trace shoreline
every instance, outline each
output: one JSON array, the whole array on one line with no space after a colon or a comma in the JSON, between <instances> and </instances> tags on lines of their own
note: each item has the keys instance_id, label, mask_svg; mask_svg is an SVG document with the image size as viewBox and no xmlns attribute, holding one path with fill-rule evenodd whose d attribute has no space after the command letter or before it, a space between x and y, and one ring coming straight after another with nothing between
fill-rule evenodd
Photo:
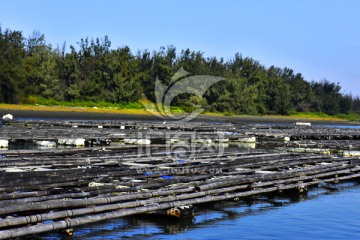
<instances>
[{"instance_id":1,"label":"shoreline","mask_svg":"<svg viewBox=\"0 0 360 240\"><path fill-rule=\"evenodd\" d=\"M0 104L0 115L2 116L9 113L13 115L15 119L52 119L75 120L124 120L147 121L162 121L162 119L145 110L139 109L121 109L121 110L97 108L75 107L31 105ZM292 116L266 115L259 116L247 115L236 115L226 116L221 114L211 113L200 114L194 121L215 122L249 123L264 123L285 124L303 121L309 122L313 124L332 124L355 125L360 125L360 122L356 122L338 118L314 117Z\"/></svg>"}]
</instances>

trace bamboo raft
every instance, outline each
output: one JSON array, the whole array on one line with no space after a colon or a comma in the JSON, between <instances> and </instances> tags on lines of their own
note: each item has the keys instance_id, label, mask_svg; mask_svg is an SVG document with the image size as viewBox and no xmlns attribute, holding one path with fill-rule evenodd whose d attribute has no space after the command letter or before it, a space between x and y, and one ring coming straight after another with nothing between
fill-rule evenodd
<instances>
[{"instance_id":1,"label":"bamboo raft","mask_svg":"<svg viewBox=\"0 0 360 240\"><path fill-rule=\"evenodd\" d=\"M187 123L119 121L42 121L28 120L26 121L15 121L7 122L1 127L0 140L0 146L17 145L21 143L33 142L37 145L54 145L87 146L102 145L106 146L111 144L111 142L118 142L126 144L164 144L168 141L201 143L228 142L233 142L258 143L263 146L269 145L270 147L279 146L288 146L293 147L297 144L303 145L304 141L307 146L321 148L325 147L334 148L360 150L360 145L357 143L360 138L360 133L359 129L344 128L340 129L327 127L305 126L274 126L254 125L223 123L214 123L192 122ZM320 142L317 146L308 142Z\"/></svg>"},{"instance_id":2,"label":"bamboo raft","mask_svg":"<svg viewBox=\"0 0 360 240\"><path fill-rule=\"evenodd\" d=\"M331 155L321 155L313 153L297 153L273 150L253 149L226 149L221 154L215 149L203 148L201 144L195 144L191 149L187 149L188 144L183 145L176 143L176 148L170 148L165 144L108 146L104 147L21 150L4 150L0 152L0 239L5 239L58 230L64 230L71 234L73 228L78 226L126 216L142 214L161 214L179 218L192 216L195 206L205 203L242 199L252 196L267 194L280 195L289 191L299 194L306 194L307 188L326 183L336 183L360 178L360 158ZM117 130L113 128L58 126L44 122L38 125L25 126L16 121L16 125L2 126L1 134L18 134L27 127L32 128L29 134L24 132L23 137L30 137L30 133L47 133L51 135L60 134L60 130L69 134L72 130L85 129L86 131L72 132L78 137L85 137L81 134L99 131L97 137L103 134L105 130ZM162 131L196 131L207 134L220 130L227 131L229 135L245 134L248 130L254 135L268 131L268 136L280 133L276 130L273 134L269 129L248 129L227 124L223 126L211 127L196 123L192 128L188 122L181 130L175 125ZM348 130L344 135L351 133L358 134L355 130ZM336 130L326 130L327 134L331 132L339 134ZM150 123L154 126L162 126L162 123ZM289 128L288 133L294 132L296 128ZM139 129L146 132L150 129ZM16 130L12 133L8 129ZM313 131L308 129L305 133Z\"/></svg>"}]
</instances>

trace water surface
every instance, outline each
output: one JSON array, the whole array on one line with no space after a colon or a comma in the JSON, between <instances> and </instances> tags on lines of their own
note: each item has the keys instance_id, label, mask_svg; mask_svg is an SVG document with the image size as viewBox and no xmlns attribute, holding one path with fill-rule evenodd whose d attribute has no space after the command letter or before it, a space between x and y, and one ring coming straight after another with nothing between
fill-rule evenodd
<instances>
[{"instance_id":1,"label":"water surface","mask_svg":"<svg viewBox=\"0 0 360 240\"><path fill-rule=\"evenodd\" d=\"M194 239L303 239L360 239L360 186L358 182L350 182L336 185L328 185L332 190L328 188L313 188L307 195L299 197L261 197L245 202L222 202L199 206L193 219L183 221L160 218L156 219L145 217L132 217L110 220L105 222L83 226L75 228L74 239ZM42 239L60 239L66 237L59 233L47 233L38 237Z\"/></svg>"}]
</instances>

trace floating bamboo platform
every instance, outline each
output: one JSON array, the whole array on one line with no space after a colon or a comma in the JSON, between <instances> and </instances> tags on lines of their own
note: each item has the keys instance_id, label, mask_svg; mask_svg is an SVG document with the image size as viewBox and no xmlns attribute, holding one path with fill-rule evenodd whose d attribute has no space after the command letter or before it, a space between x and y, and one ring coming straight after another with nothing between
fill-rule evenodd
<instances>
[{"instance_id":1,"label":"floating bamboo platform","mask_svg":"<svg viewBox=\"0 0 360 240\"><path fill-rule=\"evenodd\" d=\"M15 121L5 122L1 129L0 138L0 148L30 142L40 146L47 146L51 147L60 145L67 146L79 146L110 145L111 142L118 142L126 144L164 144L168 141L176 142L211 143L217 142L226 143L231 142L258 143L272 147L277 146L288 146L289 141L292 148L297 144L303 145L303 142L321 142L318 144L312 144L313 147L322 148L337 148L353 150L360 150L360 145L357 143L360 138L360 133L359 129L355 129L308 126L273 126L220 123L191 122L185 123L159 122L115 121L42 121L28 120L26 121Z\"/></svg>"},{"instance_id":2,"label":"floating bamboo platform","mask_svg":"<svg viewBox=\"0 0 360 240\"><path fill-rule=\"evenodd\" d=\"M0 139L7 139L11 142L17 139L43 141L55 141L59 139L108 139L109 144L105 146L98 146L74 148L60 148L9 150L0 150L0 239L12 238L52 231L63 230L69 234L78 226L121 217L143 214L154 214L164 217L187 218L196 213L196 207L200 204L242 199L263 194L281 195L286 192L292 192L296 194L306 194L307 188L326 183L336 183L360 178L360 158L356 156L333 154L326 155L315 152L290 152L274 149L204 148L204 142L196 142L197 139L210 139L222 144L227 140L232 141L241 138L256 138L256 142L270 142L291 148L300 141L309 141L305 147L310 147L310 140L305 140L317 134L324 136L336 136L324 140L320 137L314 141L321 141L338 146L337 141L350 141L354 147L359 133L356 129L340 131L324 128L304 127L304 140L297 140L301 133L298 126L280 129L260 128L227 124L206 125L202 123L170 124L170 127L163 123L107 122L77 122L75 128L73 122L49 121L15 121L1 126ZM156 141L145 145L137 141L132 144L112 145L114 141L125 139L145 139ZM174 142L158 142L163 138L168 141L169 136L173 136ZM193 142L191 133L196 133ZM290 139L280 140L287 135Z\"/></svg>"}]
</instances>

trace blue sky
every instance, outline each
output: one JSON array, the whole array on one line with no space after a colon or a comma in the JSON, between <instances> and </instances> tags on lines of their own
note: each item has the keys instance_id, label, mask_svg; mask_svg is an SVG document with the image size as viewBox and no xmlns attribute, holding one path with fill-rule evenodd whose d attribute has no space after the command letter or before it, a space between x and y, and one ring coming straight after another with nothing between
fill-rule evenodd
<instances>
[{"instance_id":1,"label":"blue sky","mask_svg":"<svg viewBox=\"0 0 360 240\"><path fill-rule=\"evenodd\" d=\"M139 49L157 50L161 46L174 45L178 51L188 48L192 50L204 52L206 57L215 56L230 60L236 52L251 57L268 67L272 65L291 68L296 72L301 72L307 81L325 79L335 82L339 82L345 92L360 96L360 1L356 0L216 0L181 0L101 0L0 0L0 23L3 29L21 30L25 36L29 36L35 29L45 34L47 42L55 46L64 42L74 45L84 37L94 38L108 35L113 48L128 45L134 53Z\"/></svg>"}]
</instances>

